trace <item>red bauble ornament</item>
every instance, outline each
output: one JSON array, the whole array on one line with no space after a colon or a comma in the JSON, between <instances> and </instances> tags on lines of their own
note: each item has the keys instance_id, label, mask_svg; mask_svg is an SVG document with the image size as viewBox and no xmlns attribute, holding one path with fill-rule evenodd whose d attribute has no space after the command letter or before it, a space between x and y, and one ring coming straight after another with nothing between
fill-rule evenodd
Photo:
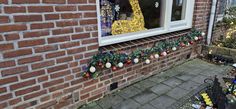
<instances>
[{"instance_id":1,"label":"red bauble ornament","mask_svg":"<svg viewBox=\"0 0 236 109\"><path fill-rule=\"evenodd\" d=\"M113 71L116 71L117 69L116 65L115 67L114 65L112 68Z\"/></svg>"},{"instance_id":2,"label":"red bauble ornament","mask_svg":"<svg viewBox=\"0 0 236 109\"><path fill-rule=\"evenodd\" d=\"M201 36L197 37L200 39L198 40L203 40L203 37Z\"/></svg>"},{"instance_id":3,"label":"red bauble ornament","mask_svg":"<svg viewBox=\"0 0 236 109\"><path fill-rule=\"evenodd\" d=\"M182 41L180 44L181 47L185 47L186 46Z\"/></svg>"},{"instance_id":4,"label":"red bauble ornament","mask_svg":"<svg viewBox=\"0 0 236 109\"><path fill-rule=\"evenodd\" d=\"M131 60L127 60L126 62L127 64L131 64L133 62Z\"/></svg>"},{"instance_id":5,"label":"red bauble ornament","mask_svg":"<svg viewBox=\"0 0 236 109\"><path fill-rule=\"evenodd\" d=\"M99 66L101 67L103 64L102 62L99 62L98 65Z\"/></svg>"},{"instance_id":6,"label":"red bauble ornament","mask_svg":"<svg viewBox=\"0 0 236 109\"><path fill-rule=\"evenodd\" d=\"M90 74L88 72L84 74L84 78L89 78L90 76Z\"/></svg>"},{"instance_id":7,"label":"red bauble ornament","mask_svg":"<svg viewBox=\"0 0 236 109\"><path fill-rule=\"evenodd\" d=\"M189 42L191 45L194 44L194 41L189 41Z\"/></svg>"}]
</instances>

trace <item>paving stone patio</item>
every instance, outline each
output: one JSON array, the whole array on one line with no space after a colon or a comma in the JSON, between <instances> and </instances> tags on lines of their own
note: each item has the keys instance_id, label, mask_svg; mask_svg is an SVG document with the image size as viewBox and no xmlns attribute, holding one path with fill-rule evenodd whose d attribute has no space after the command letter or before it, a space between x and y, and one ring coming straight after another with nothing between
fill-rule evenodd
<instances>
[{"instance_id":1,"label":"paving stone patio","mask_svg":"<svg viewBox=\"0 0 236 109\"><path fill-rule=\"evenodd\" d=\"M222 76L232 68L229 66L221 66L208 63L199 59L195 59L175 67L156 75L150 77L146 79L136 83L119 91L105 97L97 101L91 103L81 108L82 109L165 109L185 96L198 88L202 84L204 83L204 79L217 75Z\"/></svg>"}]
</instances>

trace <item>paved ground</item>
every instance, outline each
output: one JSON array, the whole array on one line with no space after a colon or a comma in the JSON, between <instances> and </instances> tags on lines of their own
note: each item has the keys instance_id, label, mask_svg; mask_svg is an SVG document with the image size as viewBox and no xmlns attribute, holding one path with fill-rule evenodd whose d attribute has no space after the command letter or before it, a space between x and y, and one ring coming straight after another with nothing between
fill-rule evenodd
<instances>
[{"instance_id":1,"label":"paved ground","mask_svg":"<svg viewBox=\"0 0 236 109\"><path fill-rule=\"evenodd\" d=\"M107 96L103 98L98 101L91 103L81 109L165 109L185 96L192 91L196 90L200 85L204 83L204 79L208 78L209 76L220 75L224 75L226 71L231 68L228 66L220 66L214 65L198 59L190 61L161 73L161 74L156 75L134 84L122 90L111 95Z\"/></svg>"}]
</instances>

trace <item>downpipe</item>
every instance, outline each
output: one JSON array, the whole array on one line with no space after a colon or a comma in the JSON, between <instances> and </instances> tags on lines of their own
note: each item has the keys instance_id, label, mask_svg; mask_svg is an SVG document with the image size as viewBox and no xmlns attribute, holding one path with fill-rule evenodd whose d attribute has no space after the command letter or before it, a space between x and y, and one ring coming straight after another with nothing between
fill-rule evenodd
<instances>
[{"instance_id":1,"label":"downpipe","mask_svg":"<svg viewBox=\"0 0 236 109\"><path fill-rule=\"evenodd\" d=\"M208 30L207 34L208 32L207 37L207 45L210 45L211 43L212 37L212 33L214 25L216 11L217 7L216 9L218 0L212 0L212 4L211 9L210 19L208 27Z\"/></svg>"}]
</instances>

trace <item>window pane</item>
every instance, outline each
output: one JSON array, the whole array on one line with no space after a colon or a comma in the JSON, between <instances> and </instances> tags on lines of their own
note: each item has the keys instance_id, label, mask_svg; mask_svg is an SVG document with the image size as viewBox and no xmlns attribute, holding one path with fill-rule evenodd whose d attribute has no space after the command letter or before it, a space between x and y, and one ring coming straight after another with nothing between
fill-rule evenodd
<instances>
[{"instance_id":1,"label":"window pane","mask_svg":"<svg viewBox=\"0 0 236 109\"><path fill-rule=\"evenodd\" d=\"M184 3L185 5L184 1L186 0L173 0L172 10L172 14L171 21L176 21L185 19L184 18L185 14L184 9L185 11L185 7Z\"/></svg>"},{"instance_id":2,"label":"window pane","mask_svg":"<svg viewBox=\"0 0 236 109\"><path fill-rule=\"evenodd\" d=\"M161 26L161 0L100 0L100 12L102 36L106 36L123 34L128 33L146 30L149 29L157 28Z\"/></svg>"}]
</instances>

